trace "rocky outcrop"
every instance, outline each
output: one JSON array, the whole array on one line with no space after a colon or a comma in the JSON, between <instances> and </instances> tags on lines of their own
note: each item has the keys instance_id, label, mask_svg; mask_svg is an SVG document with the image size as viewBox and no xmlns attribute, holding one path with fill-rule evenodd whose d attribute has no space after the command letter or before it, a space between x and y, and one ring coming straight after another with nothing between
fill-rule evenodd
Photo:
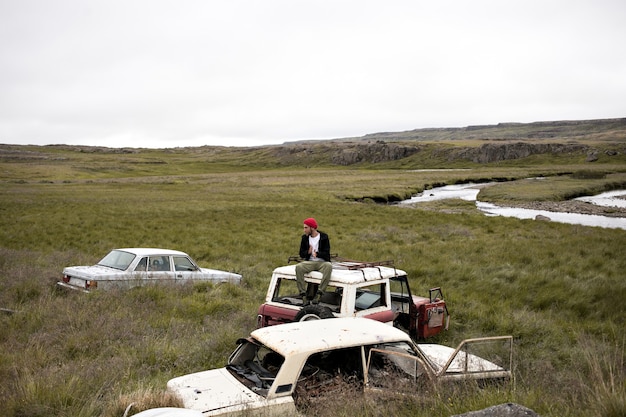
<instances>
[{"instance_id":1,"label":"rocky outcrop","mask_svg":"<svg viewBox=\"0 0 626 417\"><path fill-rule=\"evenodd\" d=\"M598 152L594 150L587 152L586 162L594 162L598 160Z\"/></svg>"},{"instance_id":2,"label":"rocky outcrop","mask_svg":"<svg viewBox=\"0 0 626 417\"><path fill-rule=\"evenodd\" d=\"M355 142L330 141L321 143L303 143L270 147L273 155L283 164L287 164L310 160L326 161L330 160L331 164L346 166L362 163L379 163L400 160L421 152L427 153L430 157L447 161L466 160L481 164L526 158L533 155L546 154L559 155L578 155L589 163L598 159L599 154L598 150L587 145L576 143L551 143L515 142L489 142L476 147L452 146L446 143L438 145L404 142L379 141ZM620 155L619 149L603 152L608 156Z\"/></svg>"},{"instance_id":3,"label":"rocky outcrop","mask_svg":"<svg viewBox=\"0 0 626 417\"><path fill-rule=\"evenodd\" d=\"M450 417L539 417L541 416L532 410L520 405L513 403L507 403L485 408L485 409L452 416Z\"/></svg>"},{"instance_id":4,"label":"rocky outcrop","mask_svg":"<svg viewBox=\"0 0 626 417\"><path fill-rule=\"evenodd\" d=\"M416 145L409 145L394 143L390 143L378 141L373 143L355 144L345 144L339 147L333 154L331 159L334 164L346 166L362 162L378 163L381 162L398 160L412 155L420 151L420 147Z\"/></svg>"},{"instance_id":5,"label":"rocky outcrop","mask_svg":"<svg viewBox=\"0 0 626 417\"><path fill-rule=\"evenodd\" d=\"M487 143L475 148L466 148L460 151L455 157L470 160L476 163L487 163L525 158L537 154L579 154L584 155L589 150L589 146L578 144L540 143L517 142L512 143Z\"/></svg>"}]
</instances>

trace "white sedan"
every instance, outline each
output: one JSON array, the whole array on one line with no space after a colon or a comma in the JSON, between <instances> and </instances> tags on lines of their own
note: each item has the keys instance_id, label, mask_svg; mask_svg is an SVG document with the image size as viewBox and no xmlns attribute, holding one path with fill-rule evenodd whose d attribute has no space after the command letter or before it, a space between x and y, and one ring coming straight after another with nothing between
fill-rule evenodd
<instances>
[{"instance_id":1,"label":"white sedan","mask_svg":"<svg viewBox=\"0 0 626 417\"><path fill-rule=\"evenodd\" d=\"M61 281L56 283L60 287L88 292L95 289L128 288L149 284L195 282L203 281L218 283L227 283L241 284L242 275L236 273L199 267L193 259L186 253L174 250L150 248L125 248L121 249L115 249L110 252L95 265L89 266L74 266L64 268Z\"/></svg>"}]
</instances>

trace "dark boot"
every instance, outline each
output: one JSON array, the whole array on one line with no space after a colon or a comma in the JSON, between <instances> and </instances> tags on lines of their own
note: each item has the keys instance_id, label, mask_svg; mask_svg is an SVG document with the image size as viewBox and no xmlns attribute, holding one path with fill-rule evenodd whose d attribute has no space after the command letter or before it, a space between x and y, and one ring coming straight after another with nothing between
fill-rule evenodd
<instances>
[{"instance_id":1,"label":"dark boot","mask_svg":"<svg viewBox=\"0 0 626 417\"><path fill-rule=\"evenodd\" d=\"M313 297L312 303L314 304L318 304L320 302L322 294L323 293L318 291L314 298Z\"/></svg>"},{"instance_id":2,"label":"dark boot","mask_svg":"<svg viewBox=\"0 0 626 417\"><path fill-rule=\"evenodd\" d=\"M301 294L303 304L301 305L306 306L310 304L310 302L306 297L306 293L301 293L300 296Z\"/></svg>"}]
</instances>

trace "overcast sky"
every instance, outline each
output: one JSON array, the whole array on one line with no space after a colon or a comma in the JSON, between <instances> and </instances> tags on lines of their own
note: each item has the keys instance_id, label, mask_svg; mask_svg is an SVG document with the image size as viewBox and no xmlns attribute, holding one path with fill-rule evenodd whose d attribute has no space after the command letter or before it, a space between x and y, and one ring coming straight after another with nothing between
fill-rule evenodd
<instances>
[{"instance_id":1,"label":"overcast sky","mask_svg":"<svg viewBox=\"0 0 626 417\"><path fill-rule=\"evenodd\" d=\"M405 0L0 0L0 144L72 144L163 148L206 145L253 146L305 139L324 139L360 136L370 133L433 127L460 127L483 124L626 117L626 0L439 0L433 1Z\"/></svg>"}]
</instances>

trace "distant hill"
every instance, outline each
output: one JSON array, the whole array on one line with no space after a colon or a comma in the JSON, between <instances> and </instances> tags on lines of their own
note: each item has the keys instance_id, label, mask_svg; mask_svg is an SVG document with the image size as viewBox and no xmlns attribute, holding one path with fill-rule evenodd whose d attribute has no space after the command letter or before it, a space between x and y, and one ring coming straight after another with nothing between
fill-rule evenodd
<instances>
[{"instance_id":1,"label":"distant hill","mask_svg":"<svg viewBox=\"0 0 626 417\"><path fill-rule=\"evenodd\" d=\"M368 134L360 137L341 138L326 140L308 140L272 145L248 147L207 146L157 149L133 148L111 148L100 146L54 145L40 146L0 145L0 162L39 162L89 155L116 155L117 164L123 161L141 166L173 163L174 155L211 164L216 169L221 166L230 169L288 167L353 166L412 169L449 167L456 168L468 168L479 164L498 163L551 164L556 157L562 163L576 164L593 162L626 165L626 118L613 119L524 123L500 123L496 125L471 126L459 128L429 128L398 132L384 132Z\"/></svg>"},{"instance_id":2,"label":"distant hill","mask_svg":"<svg viewBox=\"0 0 626 417\"><path fill-rule=\"evenodd\" d=\"M583 140L626 140L626 118L617 118L613 119L606 119L571 121L555 121L524 123L500 123L496 125L480 125L455 128L427 128L398 132L383 132L368 134L360 137L356 137L332 139L331 141L435 141L462 140L510 140L551 139L566 140L570 139ZM299 141L297 142L286 142L285 145L307 143L313 141Z\"/></svg>"},{"instance_id":3,"label":"distant hill","mask_svg":"<svg viewBox=\"0 0 626 417\"><path fill-rule=\"evenodd\" d=\"M519 123L500 123L496 125L471 126L460 128L430 128L399 132L381 132L358 137L336 139L324 141L310 141L288 142L272 149L278 160L294 162L298 159L315 159L314 155L326 154L333 164L346 166L362 163L380 164L395 161L413 159L415 165L438 166L451 163L477 163L481 164L520 159L542 154L557 155L566 155L573 159L589 162L597 161L601 155L614 156L626 154L626 118L613 119Z\"/></svg>"}]
</instances>

